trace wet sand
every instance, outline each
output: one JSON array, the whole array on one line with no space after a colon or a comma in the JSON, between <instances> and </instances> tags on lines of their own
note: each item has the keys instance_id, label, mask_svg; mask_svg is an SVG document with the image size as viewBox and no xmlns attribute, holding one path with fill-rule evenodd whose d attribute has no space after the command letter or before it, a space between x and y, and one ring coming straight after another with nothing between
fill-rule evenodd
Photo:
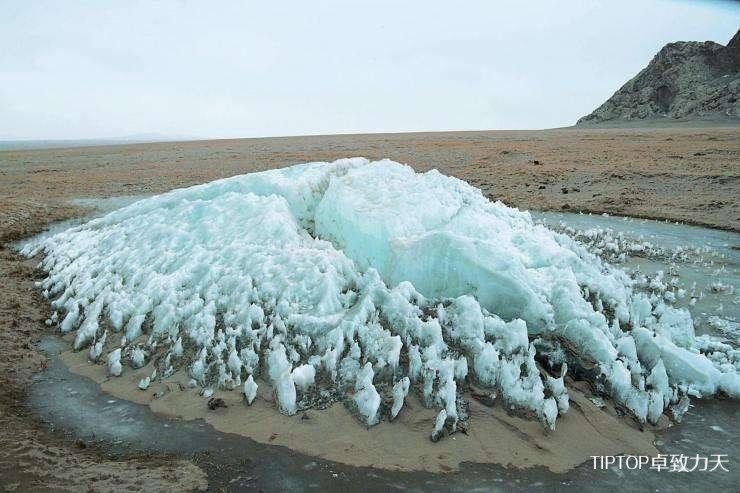
<instances>
[{"instance_id":1,"label":"wet sand","mask_svg":"<svg viewBox=\"0 0 740 493\"><path fill-rule=\"evenodd\" d=\"M489 463L518 468L540 466L554 472L565 472L588 460L592 455L655 455L659 451L653 446L654 434L648 430L641 431L627 418L619 418L610 403L604 411L595 405L579 390L570 384L571 410L559 419L555 431L545 430L538 421L510 414L499 405L489 407L466 395L470 403L470 429L468 434L456 433L434 444L429 437L436 415L436 410L426 408L411 394L398 417L392 422L384 421L368 429L339 402L324 410L309 410L290 417L280 414L272 391L266 382L259 381L258 396L250 407L239 390L214 392L214 397L222 398L227 407L209 411L206 399L199 394L200 389L187 389L188 375L182 370L142 391L137 386L140 379L151 374L154 367L150 364L138 370L126 369L121 377L107 377L105 364L90 364L86 351L76 352L69 350L61 354L61 359L72 372L97 382L103 391L113 396L146 405L156 414L182 420L202 419L218 431L246 436L260 443L284 446L309 456L355 466L407 471L450 472L458 469L462 462Z\"/></svg>"},{"instance_id":2,"label":"wet sand","mask_svg":"<svg viewBox=\"0 0 740 493\"><path fill-rule=\"evenodd\" d=\"M68 202L73 198L155 193L237 174L315 160L361 155L371 158L388 157L423 170L434 167L480 187L490 198L523 208L607 212L614 214L671 219L733 230L740 230L740 208L736 199L740 190L740 132L739 128L575 130L571 129L534 132L482 132L252 139L0 152L0 244L29 235L56 221L85 214L85 210ZM340 406L333 406L322 429L318 412L309 411L309 419L283 417L270 408L269 394L260 405L237 416L230 411L245 407L237 392L225 393L230 407L212 412L204 419L220 430L248 433L266 443L304 442L306 452L345 462L349 445L377 448L386 440L404 448L395 431L399 425L423 438L422 459L415 463L407 459L387 467L453 470L460 461L487 455L497 462L521 465L537 460L556 471L573 466L592 444L599 454L634 445L634 451L650 449L650 435L618 420L616 437L583 434L590 418L614 419L599 410L594 416L587 400L577 397L568 418L558 422L557 432L547 436L537 423L507 415L503 410L475 406L470 436L458 434L434 445L427 438L431 420L418 404L398 422L366 430ZM152 485L165 484L182 490L204 486L205 471L190 460L165 457L110 461L101 450L76 446L74 442L39 425L25 406L25 388L46 360L32 346L47 329L42 322L48 315L47 305L32 285L33 270L4 245L0 251L0 273L6 284L0 292L0 342L6 350L0 362L0 424L6 432L0 438L0 471L4 485L74 485L66 469L76 467L87 485L136 486L144 476ZM200 417L205 413L202 398L173 392L151 404L156 412L179 408L184 417ZM381 465L377 450L358 459L356 463ZM561 456L552 439L562 440L573 453ZM270 423L250 429L248 423L258 414ZM331 435L331 445L317 451L309 447ZM502 437L487 444L476 442L476 435ZM263 430L275 426L288 431L275 437ZM541 454L527 455L523 451L543 447ZM103 389L116 393L115 385L103 382ZM190 473L169 477L172 468ZM165 404L179 394L184 402Z\"/></svg>"}]
</instances>

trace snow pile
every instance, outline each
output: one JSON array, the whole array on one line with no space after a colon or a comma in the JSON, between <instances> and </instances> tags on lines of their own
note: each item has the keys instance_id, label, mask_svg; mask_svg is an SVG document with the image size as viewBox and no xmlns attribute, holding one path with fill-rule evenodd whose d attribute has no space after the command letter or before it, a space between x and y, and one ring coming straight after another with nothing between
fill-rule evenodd
<instances>
[{"instance_id":1,"label":"snow pile","mask_svg":"<svg viewBox=\"0 0 740 493\"><path fill-rule=\"evenodd\" d=\"M284 414L342 400L368 425L397 416L409 391L418 394L426 405L440 410L434 433L454 431L465 416L464 394L473 384L508 406L534 413L548 428L569 408L564 379L567 370L587 379L642 421L656 421L663 411L686 395L740 394L737 353L730 346L695 337L689 312L666 305L661 297L637 288L624 272L607 264L571 238L534 224L529 214L487 200L477 188L434 171L420 174L399 163L354 158L328 163L314 163L230 178L146 199L25 247L25 255L44 255L40 265L49 275L40 285L58 313L52 318L63 333L75 330L75 348L90 347L95 360L106 350L110 375L121 375L122 366L140 367L153 360L159 379L185 366L197 386L240 389L251 404L260 378L271 385Z\"/></svg>"}]
</instances>

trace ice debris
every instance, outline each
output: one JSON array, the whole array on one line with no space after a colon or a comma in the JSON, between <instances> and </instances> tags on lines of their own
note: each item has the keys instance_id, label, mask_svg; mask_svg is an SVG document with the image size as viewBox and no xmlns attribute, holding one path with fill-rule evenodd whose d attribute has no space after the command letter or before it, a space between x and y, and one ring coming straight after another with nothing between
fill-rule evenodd
<instances>
[{"instance_id":1,"label":"ice debris","mask_svg":"<svg viewBox=\"0 0 740 493\"><path fill-rule=\"evenodd\" d=\"M251 405L255 398L256 397L258 385L254 381L253 375L250 374L244 384L243 391L248 404Z\"/></svg>"},{"instance_id":2,"label":"ice debris","mask_svg":"<svg viewBox=\"0 0 740 493\"><path fill-rule=\"evenodd\" d=\"M220 180L151 197L26 246L23 254L43 256L40 266L48 276L38 284L61 314L60 332L76 331L74 346L78 349L91 345L91 360L102 352L108 330L125 334L124 346L109 349L108 373L120 376L122 350L136 368L149 357L163 377L183 367L208 396L214 388L242 388L248 404L255 399L258 377L271 383L281 412L288 414L334 399L344 400L368 426L398 415L410 390L439 412L433 435L439 437L443 428L456 429L461 398L471 384L487 389L507 406L529 411L550 428L569 405L564 381L566 365L574 376L591 380L595 387L642 421L656 421L665 409L683 410L683 396L706 396L720 392L736 398L740 393L737 350L716 340L696 337L689 312L666 305L658 278L641 285L572 238L534 223L529 214L486 199L477 188L433 170L422 174L390 160L372 162L355 157L330 163L312 163ZM607 237L603 249L619 251Z\"/></svg>"},{"instance_id":3,"label":"ice debris","mask_svg":"<svg viewBox=\"0 0 740 493\"><path fill-rule=\"evenodd\" d=\"M107 371L110 376L120 376L122 372L122 365L120 360L121 354L121 348L117 348L109 353L107 361Z\"/></svg>"}]
</instances>

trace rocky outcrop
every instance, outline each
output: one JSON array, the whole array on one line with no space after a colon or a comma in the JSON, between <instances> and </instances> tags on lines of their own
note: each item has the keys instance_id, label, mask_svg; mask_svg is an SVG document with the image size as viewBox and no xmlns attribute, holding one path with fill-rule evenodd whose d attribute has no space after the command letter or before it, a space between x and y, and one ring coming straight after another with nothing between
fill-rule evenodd
<instances>
[{"instance_id":1,"label":"rocky outcrop","mask_svg":"<svg viewBox=\"0 0 740 493\"><path fill-rule=\"evenodd\" d=\"M726 46L712 41L700 42L676 42L667 44L655 56L648 66L620 88L612 97L590 114L579 119L577 125L650 120L719 120L740 121L740 105L737 100L740 89L740 30Z\"/></svg>"}]
</instances>

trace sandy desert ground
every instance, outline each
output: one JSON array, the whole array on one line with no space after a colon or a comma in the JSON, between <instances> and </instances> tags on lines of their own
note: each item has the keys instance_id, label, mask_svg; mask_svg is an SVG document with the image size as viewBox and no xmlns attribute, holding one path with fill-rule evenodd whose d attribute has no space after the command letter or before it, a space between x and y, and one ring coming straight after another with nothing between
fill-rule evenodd
<instances>
[{"instance_id":1,"label":"sandy desert ground","mask_svg":"<svg viewBox=\"0 0 740 493\"><path fill-rule=\"evenodd\" d=\"M25 390L34 372L44 367L45 359L32 346L47 329L42 322L47 316L47 306L33 287L33 268L14 254L6 243L29 235L56 221L84 215L88 211L69 202L73 198L151 194L243 173L304 162L354 156L391 159L409 164L420 170L434 168L467 181L482 189L489 198L522 208L604 212L614 214L669 219L736 231L740 230L740 207L737 200L740 190L740 126L660 129L571 129L536 131L430 133L225 140L0 152L0 277L4 285L0 293L0 343L4 349L0 364L0 472L3 488L74 488L77 480L94 489L151 487L185 489L218 486L206 466L188 458L162 456L117 460L91 444L80 443L38 424L25 404Z\"/></svg>"}]
</instances>

